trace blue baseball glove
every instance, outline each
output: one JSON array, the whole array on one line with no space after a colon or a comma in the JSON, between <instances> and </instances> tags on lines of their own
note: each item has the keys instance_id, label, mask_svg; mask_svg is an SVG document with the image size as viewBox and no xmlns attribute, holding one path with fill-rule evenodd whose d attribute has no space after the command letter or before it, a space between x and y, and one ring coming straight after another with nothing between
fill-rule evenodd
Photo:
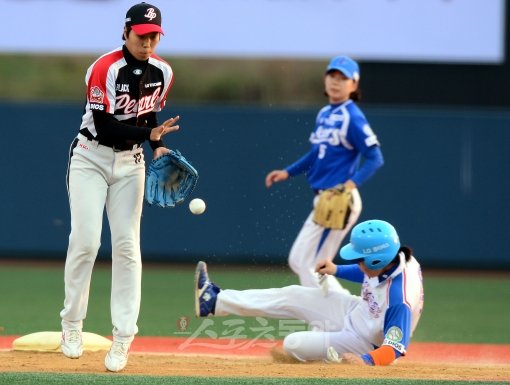
<instances>
[{"instance_id":1,"label":"blue baseball glove","mask_svg":"<svg viewBox=\"0 0 510 385\"><path fill-rule=\"evenodd\" d=\"M155 159L150 162L147 170L145 190L145 200L150 205L156 205L163 208L169 207L173 207L177 204L182 203L191 193L195 187L198 179L198 172L185 158L178 150L171 151Z\"/></svg>"}]
</instances>

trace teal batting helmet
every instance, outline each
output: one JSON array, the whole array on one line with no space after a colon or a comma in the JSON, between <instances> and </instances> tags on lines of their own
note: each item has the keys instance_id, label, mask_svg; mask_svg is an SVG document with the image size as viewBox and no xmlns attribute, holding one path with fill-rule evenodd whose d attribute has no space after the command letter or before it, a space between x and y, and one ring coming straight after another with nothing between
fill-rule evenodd
<instances>
[{"instance_id":1,"label":"teal batting helmet","mask_svg":"<svg viewBox=\"0 0 510 385\"><path fill-rule=\"evenodd\" d=\"M341 248L340 255L344 260L353 261L358 261L363 260L367 268L371 270L377 270L386 267L396 256L400 248L400 243L398 235L395 229L390 223L380 220L368 220L357 225L352 229L350 243Z\"/></svg>"}]
</instances>

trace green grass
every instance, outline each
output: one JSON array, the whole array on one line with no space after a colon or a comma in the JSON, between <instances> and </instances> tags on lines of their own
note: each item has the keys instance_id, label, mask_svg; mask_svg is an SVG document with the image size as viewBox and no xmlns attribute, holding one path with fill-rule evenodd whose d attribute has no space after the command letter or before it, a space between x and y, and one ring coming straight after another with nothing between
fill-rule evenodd
<instances>
[{"instance_id":1,"label":"green grass","mask_svg":"<svg viewBox=\"0 0 510 385\"><path fill-rule=\"evenodd\" d=\"M481 381L454 381L420 380L374 379L307 379L285 378L217 378L195 377L170 377L148 376L102 375L62 374L32 373L0 373L0 385L36 384L41 385L93 385L97 384L118 385L188 385L192 384L201 385L226 385L230 384L241 385L317 385L331 384L340 385L346 384L351 385L429 385L466 385L470 384L483 385L489 383ZM503 382L490 382L490 384L503 384Z\"/></svg>"},{"instance_id":2,"label":"green grass","mask_svg":"<svg viewBox=\"0 0 510 385\"><path fill-rule=\"evenodd\" d=\"M508 277L491 278L473 275L471 276L430 276L425 278L425 307L423 316L415 334L414 340L427 341L478 343L510 343L510 332L508 326L510 322L510 289Z\"/></svg>"},{"instance_id":3,"label":"green grass","mask_svg":"<svg viewBox=\"0 0 510 385\"><path fill-rule=\"evenodd\" d=\"M510 324L510 291L507 278L473 274L469 276L428 274L425 270L425 309L412 341L509 344L510 340L508 328ZM155 266L147 264L144 268L143 276L141 313L139 319L139 336L181 336L177 321L183 316L189 319L188 333L196 333L202 337L225 338L235 336L253 338L282 338L286 334L278 320L232 317L206 319L213 325L204 325L204 319L195 319L193 303L193 283L194 265L180 265L164 264ZM0 264L0 333L7 335L22 335L40 331L60 331L60 313L63 303L63 263L35 267L26 262L22 265ZM239 289L279 287L297 283L297 277L285 266L274 266L262 267L248 266L236 267L214 264L208 266L212 279L222 287ZM85 331L110 336L112 330L109 307L111 270L107 264L98 264L94 270L87 318L85 322ZM360 289L355 285L346 283L346 287L357 294ZM262 327L269 332L261 334Z\"/></svg>"},{"instance_id":4,"label":"green grass","mask_svg":"<svg viewBox=\"0 0 510 385\"><path fill-rule=\"evenodd\" d=\"M465 276L424 273L425 285L425 310L413 340L420 341L475 343L510 343L508 328L510 321L508 279L478 275ZM143 296L141 314L139 319L140 335L180 336L177 321L182 316L190 319L188 331L192 333L200 331L200 337L230 337L233 328L228 320L242 323L242 331L246 337L256 338L262 322L268 321L265 327L271 329L274 336L278 337L278 320L233 317L223 318L207 318L214 324L203 330L203 319L196 319L193 314L193 281L194 265L163 265L145 265L143 276ZM21 335L39 331L57 331L61 328L59 314L63 301L63 263L33 266L27 261L22 265L11 265L0 262L0 330L7 335L17 334ZM371 385L403 384L418 385L432 384L449 385L484 384L489 382L420 380L374 379L221 378L187 377L135 376L98 374L23 373L9 372L0 374L0 385L59 385L63 384L86 385L98 384L113 385L205 384L210 385L237 384L285 385L296 384L324 385L328 384ZM212 264L208 268L214 281L223 287L242 289L254 288L277 287L298 283L296 277L284 266L257 267L251 266L236 267ZM85 330L104 335L111 335L111 325L109 308L110 270L108 265L98 264L94 270L88 316L85 322ZM355 284L345 284L351 291L357 293L359 289ZM490 382L492 384L503 384L503 382Z\"/></svg>"}]
</instances>

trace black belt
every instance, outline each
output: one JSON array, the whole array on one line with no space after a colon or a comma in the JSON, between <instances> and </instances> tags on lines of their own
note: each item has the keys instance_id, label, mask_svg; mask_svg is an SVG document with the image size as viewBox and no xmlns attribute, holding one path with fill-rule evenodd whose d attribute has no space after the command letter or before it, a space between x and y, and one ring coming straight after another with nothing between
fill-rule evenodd
<instances>
[{"instance_id":1,"label":"black belt","mask_svg":"<svg viewBox=\"0 0 510 385\"><path fill-rule=\"evenodd\" d=\"M114 152L129 151L137 149L141 147L143 145L140 143L135 143L131 144L125 143L119 143L115 144L104 142L100 140L95 139L88 131L89 130L84 130L80 131L80 133L85 139L96 142L100 145L108 147L113 149Z\"/></svg>"}]
</instances>

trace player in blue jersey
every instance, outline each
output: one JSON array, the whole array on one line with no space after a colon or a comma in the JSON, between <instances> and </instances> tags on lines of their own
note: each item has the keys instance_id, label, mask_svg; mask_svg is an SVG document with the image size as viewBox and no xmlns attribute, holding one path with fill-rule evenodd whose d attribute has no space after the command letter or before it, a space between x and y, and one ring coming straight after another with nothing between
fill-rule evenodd
<instances>
[{"instance_id":1,"label":"player in blue jersey","mask_svg":"<svg viewBox=\"0 0 510 385\"><path fill-rule=\"evenodd\" d=\"M319 111L316 119L315 128L310 137L311 149L303 157L284 169L271 171L265 178L265 183L268 188L274 183L283 181L302 173L306 174L309 184L316 194L313 204L317 203L319 193L323 190L343 184L353 194L346 226L341 230L322 227L313 221L313 211L308 216L290 251L289 264L292 270L299 276L300 282L303 286L320 287L319 275L315 271L316 261L324 259L332 260L346 235L357 221L362 209L362 202L358 189L366 181L383 165L384 161L378 140L363 113L355 102L361 98L359 86L360 72L358 63L348 56L337 56L332 59L327 67L324 79L325 90L329 103ZM342 290L337 281L330 277L324 282L330 289Z\"/></svg>"},{"instance_id":2,"label":"player in blue jersey","mask_svg":"<svg viewBox=\"0 0 510 385\"><path fill-rule=\"evenodd\" d=\"M361 296L352 295L347 290L324 293L320 288L313 288L296 285L280 288L241 290L221 289L210 281L205 262L198 262L195 275L195 312L198 317L232 315L304 320L312 330L295 332L287 335L283 342L283 349L288 356L300 361L322 360L355 364L388 365L406 353L410 340L422 313L424 296L421 269L410 248L401 245L397 231L390 223L380 220L369 220L358 224L352 229L350 243L341 248L340 256L351 264L337 266L328 259L318 261L315 271L361 284Z\"/></svg>"}]
</instances>

